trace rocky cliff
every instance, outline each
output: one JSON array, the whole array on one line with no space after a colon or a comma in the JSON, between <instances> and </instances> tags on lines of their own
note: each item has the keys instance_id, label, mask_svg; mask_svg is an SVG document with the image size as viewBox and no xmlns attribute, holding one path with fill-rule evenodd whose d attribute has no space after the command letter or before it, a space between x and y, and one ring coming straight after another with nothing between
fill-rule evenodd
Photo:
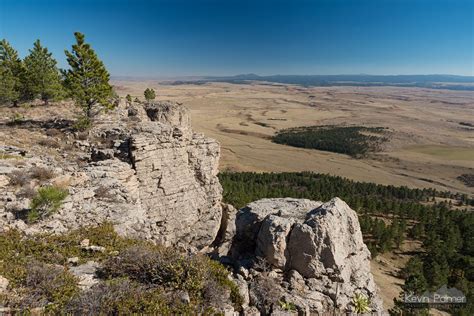
<instances>
[{"instance_id":1,"label":"rocky cliff","mask_svg":"<svg viewBox=\"0 0 474 316\"><path fill-rule=\"evenodd\" d=\"M81 226L98 224L104 221L112 222L121 234L155 240L166 245L177 244L190 245L200 249L212 243L216 236L221 220L221 196L222 190L217 177L220 151L219 144L214 140L192 131L188 111L184 106L164 102L155 104L128 106L122 104L116 110L97 117L93 128L84 140L70 141L81 153L77 161L68 161L68 157L45 157L26 154L20 166L3 160L0 171L6 181L2 187L2 226L15 227L28 232L61 232ZM18 198L18 192L24 188L8 185L8 177L13 173L22 173L26 176L35 167L54 171L54 178L47 183L60 182L68 187L69 195L58 212L32 225L26 225L20 215L28 208L29 198Z\"/></svg>"}]
</instances>

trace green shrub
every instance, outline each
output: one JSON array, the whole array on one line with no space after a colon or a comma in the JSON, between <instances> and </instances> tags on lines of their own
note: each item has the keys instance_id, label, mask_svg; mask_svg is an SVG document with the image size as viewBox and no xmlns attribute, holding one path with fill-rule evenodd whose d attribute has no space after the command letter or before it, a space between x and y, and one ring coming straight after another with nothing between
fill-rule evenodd
<instances>
[{"instance_id":1,"label":"green shrub","mask_svg":"<svg viewBox=\"0 0 474 316\"><path fill-rule=\"evenodd\" d=\"M34 222L58 210L62 204L62 202L68 195L68 191L64 189L53 186L46 186L39 189L37 194L32 200L30 204L31 211L28 214L28 222Z\"/></svg>"},{"instance_id":2,"label":"green shrub","mask_svg":"<svg viewBox=\"0 0 474 316\"><path fill-rule=\"evenodd\" d=\"M242 296L240 294L238 286L232 281L228 277L229 273L227 269L223 265L216 261L211 260L207 258L204 259L207 260L206 264L208 265L210 273L212 277L221 287L230 289L230 299L234 304L234 308L238 311L240 311L243 300Z\"/></svg>"},{"instance_id":3,"label":"green shrub","mask_svg":"<svg viewBox=\"0 0 474 316\"><path fill-rule=\"evenodd\" d=\"M364 295L359 293L356 293L353 298L352 301L354 305L354 310L356 314L363 314L367 313L371 311L370 306L370 302L368 298Z\"/></svg>"},{"instance_id":4,"label":"green shrub","mask_svg":"<svg viewBox=\"0 0 474 316\"><path fill-rule=\"evenodd\" d=\"M85 116L80 116L76 121L73 126L73 130L74 129L78 131L84 131L90 128L92 123L89 117Z\"/></svg>"},{"instance_id":5,"label":"green shrub","mask_svg":"<svg viewBox=\"0 0 474 316\"><path fill-rule=\"evenodd\" d=\"M152 246L135 246L126 250L118 256L110 259L105 262L102 272L105 277L128 277L144 284L163 285L177 289L189 291L191 295L198 294L204 280L205 269L197 257L186 257L172 249Z\"/></svg>"},{"instance_id":6,"label":"green shrub","mask_svg":"<svg viewBox=\"0 0 474 316\"><path fill-rule=\"evenodd\" d=\"M145 99L149 102L150 101L155 99L156 95L155 91L154 90L154 89L147 88L144 92Z\"/></svg>"},{"instance_id":7,"label":"green shrub","mask_svg":"<svg viewBox=\"0 0 474 316\"><path fill-rule=\"evenodd\" d=\"M40 235L26 236L18 231L12 230L6 232L0 233L0 269L0 274L10 280L13 285L23 282L27 272L27 264L32 260L53 264L65 265L69 257L79 257L81 263L91 260L101 261L110 256L110 252L121 251L133 245L147 242L124 238L117 235L111 223L105 223L99 226L83 228L75 230L63 235L44 234ZM80 243L85 238L89 239L91 244L101 246L106 248L106 252L93 252L81 250Z\"/></svg>"},{"instance_id":8,"label":"green shrub","mask_svg":"<svg viewBox=\"0 0 474 316\"><path fill-rule=\"evenodd\" d=\"M296 306L295 304L291 302L287 302L282 300L279 300L278 302L281 309L285 311L296 312L297 310Z\"/></svg>"},{"instance_id":9,"label":"green shrub","mask_svg":"<svg viewBox=\"0 0 474 316\"><path fill-rule=\"evenodd\" d=\"M23 187L28 184L31 180L31 177L29 173L24 170L18 169L20 170L15 170L13 171L9 174L8 175L10 182L11 185Z\"/></svg>"}]
</instances>

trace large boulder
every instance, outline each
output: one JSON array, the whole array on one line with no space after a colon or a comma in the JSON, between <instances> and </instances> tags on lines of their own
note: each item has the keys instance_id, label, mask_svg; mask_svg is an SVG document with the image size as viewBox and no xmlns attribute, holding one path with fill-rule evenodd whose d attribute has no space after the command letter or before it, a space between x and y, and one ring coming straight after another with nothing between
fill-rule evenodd
<instances>
[{"instance_id":1,"label":"large boulder","mask_svg":"<svg viewBox=\"0 0 474 316\"><path fill-rule=\"evenodd\" d=\"M262 278L266 283L273 282L268 288L280 288L283 292L274 300L295 303L303 313L321 313L333 308L349 312L354 308L352 301L356 292L365 296L370 300L372 311L381 313L382 305L370 269L370 253L363 241L357 214L341 199L335 198L326 203L288 198L281 199L265 199L251 203L239 211L236 217L236 234L229 254L235 261L235 266L248 266L253 277L248 280L251 295L253 289L261 287Z\"/></svg>"},{"instance_id":2,"label":"large boulder","mask_svg":"<svg viewBox=\"0 0 474 316\"><path fill-rule=\"evenodd\" d=\"M286 228L290 222L292 223L297 220L303 221L308 210L318 207L323 203L304 199L298 199L286 198L284 199L263 199L249 204L238 212L236 218L236 233L231 252L233 257L244 257L249 253L254 254L258 242L260 252L273 251L265 248L274 246L282 251L282 247L272 243L266 243L265 239L269 238L283 241L288 232L279 235L281 237L264 235L269 229L273 230L271 220L277 220ZM266 218L271 215L275 216L266 221L266 227L262 232L261 236L259 236L260 229ZM281 257L286 255L281 253L275 255Z\"/></svg>"}]
</instances>

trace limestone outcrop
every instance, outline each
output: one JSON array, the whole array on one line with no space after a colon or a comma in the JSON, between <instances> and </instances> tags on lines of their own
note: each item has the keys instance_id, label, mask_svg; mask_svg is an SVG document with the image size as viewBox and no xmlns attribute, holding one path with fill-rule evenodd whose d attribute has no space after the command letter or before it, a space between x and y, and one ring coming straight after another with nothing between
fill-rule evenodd
<instances>
[{"instance_id":1,"label":"limestone outcrop","mask_svg":"<svg viewBox=\"0 0 474 316\"><path fill-rule=\"evenodd\" d=\"M96 117L93 127L85 136L65 131L63 151L43 152L44 148L30 152L33 148L1 147L12 159L0 159L0 230L17 229L30 234L50 232L61 233L83 226L93 226L109 221L120 235L146 239L169 246L179 247L191 252L199 251L207 253L234 269L233 279L242 297L242 308L245 315L298 313L307 315L322 314L333 311L352 312L355 293L369 299L373 313L381 313L382 307L370 269L370 254L363 241L357 215L347 204L337 198L325 203L303 199L265 199L254 202L239 210L222 202L222 190L217 176L220 151L219 142L192 131L188 110L178 103L159 102L147 104L120 104L112 111ZM52 185L67 189L68 193L59 210L35 222L27 222L27 216L32 198L40 187ZM75 267L71 271L81 279L81 286L87 287L93 285L96 266L92 263ZM86 238L80 245L89 251L103 251L102 247L91 245ZM77 265L77 257L69 260Z\"/></svg>"},{"instance_id":2,"label":"limestone outcrop","mask_svg":"<svg viewBox=\"0 0 474 316\"><path fill-rule=\"evenodd\" d=\"M93 128L85 140L71 140L71 144L80 150L79 165L65 158L62 165L60 159L25 156L22 166L5 166L0 170L4 181L8 181L9 175L15 170L26 173L30 169L38 166L53 170L56 178L40 185L51 184L61 178L70 193L58 212L33 225L26 225L19 214L29 205L28 200L20 202L15 195L19 189L5 184L0 190L4 191L0 218L4 228L17 228L31 233L42 232L61 232L77 227L98 224L105 221L112 222L120 234L149 239L168 245L179 243L200 249L211 244L214 240L219 229L222 213L221 202L222 190L217 177L220 148L218 142L192 131L188 110L178 103L158 102L144 105L139 104L127 105L122 103L114 110L96 117Z\"/></svg>"},{"instance_id":3,"label":"limestone outcrop","mask_svg":"<svg viewBox=\"0 0 474 316\"><path fill-rule=\"evenodd\" d=\"M277 310L281 307L270 301L282 301L296 305L300 311L306 313L318 313L335 309L350 312L353 308L353 300L355 293L365 296L371 303L372 312L382 312L382 305L370 269L370 253L363 241L357 215L347 204L337 197L326 203L286 198L284 199L264 199L251 203L236 214L236 233L226 257L220 258L226 262L231 262L239 273L239 287L246 287L241 283L246 283L251 304L256 306L264 313ZM263 293L267 293L268 304L264 304Z\"/></svg>"}]
</instances>

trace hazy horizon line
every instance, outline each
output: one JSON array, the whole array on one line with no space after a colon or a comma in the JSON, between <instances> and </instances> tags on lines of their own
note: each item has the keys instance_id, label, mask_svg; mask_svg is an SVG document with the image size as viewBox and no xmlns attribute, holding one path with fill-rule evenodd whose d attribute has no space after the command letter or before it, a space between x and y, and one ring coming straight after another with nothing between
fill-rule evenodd
<instances>
[{"instance_id":1,"label":"hazy horizon line","mask_svg":"<svg viewBox=\"0 0 474 316\"><path fill-rule=\"evenodd\" d=\"M442 76L463 77L474 78L474 75L457 74L439 73L432 73L422 74L418 73L408 74L380 74L358 73L351 73L329 74L297 74L299 73L285 74L278 73L272 74L241 73L236 74L219 75L211 74L189 75L123 75L111 74L111 79L123 78L144 79L169 80L173 79L188 78L207 78L211 77L220 78L246 76L271 77L269 76L388 76Z\"/></svg>"}]
</instances>

